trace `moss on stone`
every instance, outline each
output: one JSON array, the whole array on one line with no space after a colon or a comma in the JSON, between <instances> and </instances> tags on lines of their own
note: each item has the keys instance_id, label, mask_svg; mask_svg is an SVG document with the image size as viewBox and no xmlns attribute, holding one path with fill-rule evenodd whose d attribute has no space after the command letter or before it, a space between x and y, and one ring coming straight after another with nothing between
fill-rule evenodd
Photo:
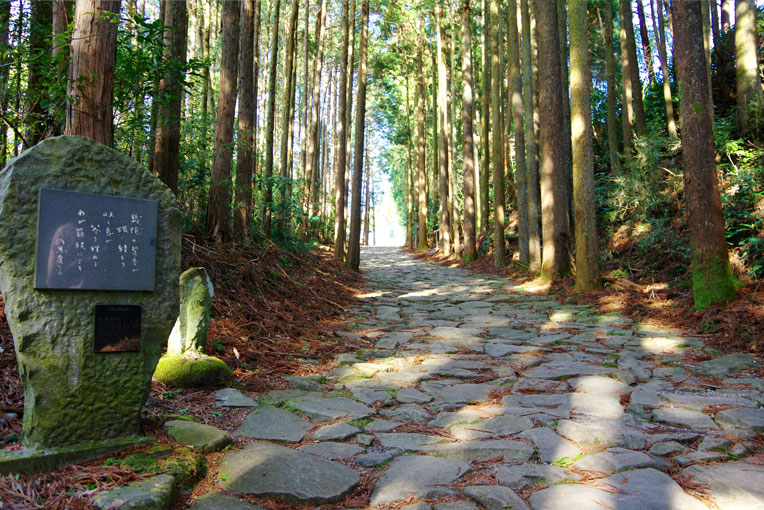
<instances>
[{"instance_id":1,"label":"moss on stone","mask_svg":"<svg viewBox=\"0 0 764 510\"><path fill-rule=\"evenodd\" d=\"M180 356L165 354L158 362L154 375L154 379L170 387L187 388L199 388L214 387L230 385L235 379L229 367L220 359L206 355Z\"/></svg>"},{"instance_id":2,"label":"moss on stone","mask_svg":"<svg viewBox=\"0 0 764 510\"><path fill-rule=\"evenodd\" d=\"M122 461L122 465L137 473L165 472L175 477L179 484L188 486L200 479L206 472L206 463L203 455L189 448L183 446L157 445L147 450L128 456Z\"/></svg>"}]
</instances>

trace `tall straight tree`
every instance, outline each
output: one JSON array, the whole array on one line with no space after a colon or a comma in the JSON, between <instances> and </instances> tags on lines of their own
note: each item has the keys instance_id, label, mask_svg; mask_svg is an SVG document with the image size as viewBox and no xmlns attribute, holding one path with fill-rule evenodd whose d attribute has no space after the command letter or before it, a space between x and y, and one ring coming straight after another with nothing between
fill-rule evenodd
<instances>
[{"instance_id":1,"label":"tall straight tree","mask_svg":"<svg viewBox=\"0 0 764 510\"><path fill-rule=\"evenodd\" d=\"M592 83L589 53L589 41L587 7L587 0L571 0L569 6L570 46L571 106L571 123L573 158L573 185L576 259L576 289L581 292L587 292L601 287L596 219L593 162L591 107L591 95Z\"/></svg>"},{"instance_id":2,"label":"tall straight tree","mask_svg":"<svg viewBox=\"0 0 764 510\"><path fill-rule=\"evenodd\" d=\"M426 116L425 112L426 104L423 64L424 42L421 32L421 17L417 16L417 67L420 71L417 75L417 81L415 91L415 112L416 117L415 130L415 141L416 165L419 184L418 211L418 251L428 250L427 228L428 194L426 160Z\"/></svg>"},{"instance_id":3,"label":"tall straight tree","mask_svg":"<svg viewBox=\"0 0 764 510\"><path fill-rule=\"evenodd\" d=\"M501 12L499 8L498 0L489 0L489 19L491 50L491 113L492 119L491 142L492 151L491 158L493 174L494 194L494 263L496 267L503 267L506 263L504 232L505 226L504 165L504 155L502 101L503 74L500 61L502 32L501 31Z\"/></svg>"},{"instance_id":4,"label":"tall straight tree","mask_svg":"<svg viewBox=\"0 0 764 510\"><path fill-rule=\"evenodd\" d=\"M656 81L652 53L644 9L643 0L636 0L638 18L641 43L646 66L648 74L648 78L650 86L655 85Z\"/></svg>"},{"instance_id":5,"label":"tall straight tree","mask_svg":"<svg viewBox=\"0 0 764 510\"><path fill-rule=\"evenodd\" d=\"M684 171L683 178L687 204L688 225L690 233L690 255L692 267L694 302L696 309L701 310L709 305L729 301L737 295L735 281L730 267L718 186L710 99L708 93L705 55L702 36L702 20L699 2L675 2L671 4L675 30L674 35L675 58L681 94L680 110L682 122L682 159Z\"/></svg>"},{"instance_id":6,"label":"tall straight tree","mask_svg":"<svg viewBox=\"0 0 764 510\"><path fill-rule=\"evenodd\" d=\"M50 122L46 96L46 75L49 71L46 56L51 50L50 37L52 30L52 1L46 0L31 2L30 10L29 37L29 49L30 55L28 67L28 73L26 97L26 113L24 121L26 125L26 132L24 138L25 145L32 146L43 139L49 126Z\"/></svg>"},{"instance_id":7,"label":"tall straight tree","mask_svg":"<svg viewBox=\"0 0 764 510\"><path fill-rule=\"evenodd\" d=\"M519 57L519 37L517 19L517 0L509 0L507 4L507 24L508 58L510 93L509 102L511 108L514 137L515 167L515 184L517 199L519 254L520 263L529 264L530 260L528 242L528 193L526 181L525 137L523 123L522 84Z\"/></svg>"},{"instance_id":8,"label":"tall straight tree","mask_svg":"<svg viewBox=\"0 0 764 510\"><path fill-rule=\"evenodd\" d=\"M482 151L481 164L481 174L479 183L480 189L480 220L479 229L480 235L487 235L489 220L489 193L490 157L490 120L491 98L491 82L490 35L490 25L488 0L483 0L483 38L482 42L483 58L483 69L481 93L481 113L482 117L481 136Z\"/></svg>"},{"instance_id":9,"label":"tall straight tree","mask_svg":"<svg viewBox=\"0 0 764 510\"><path fill-rule=\"evenodd\" d=\"M367 76L368 40L369 0L362 0L361 11L361 33L359 43L358 86L355 134L354 161L350 231L350 237L346 265L350 270L358 271L360 264L361 195L361 189L363 174L363 164L366 104Z\"/></svg>"},{"instance_id":10,"label":"tall straight tree","mask_svg":"<svg viewBox=\"0 0 764 510\"><path fill-rule=\"evenodd\" d=\"M628 74L624 73L623 77L624 81L624 88L626 77L630 78L632 92L632 96L631 100L633 105L634 119L634 125L637 135L644 136L647 132L646 121L639 70L636 47L635 33L632 20L633 14L631 6L631 0L620 0L622 49L622 60L628 60Z\"/></svg>"},{"instance_id":11,"label":"tall straight tree","mask_svg":"<svg viewBox=\"0 0 764 510\"><path fill-rule=\"evenodd\" d=\"M738 107L737 120L740 132L745 135L749 134L755 121L760 121L764 113L762 109L762 97L761 78L759 73L757 51L756 7L753 0L736 0L735 48L737 61L736 66L737 102Z\"/></svg>"},{"instance_id":12,"label":"tall straight tree","mask_svg":"<svg viewBox=\"0 0 764 510\"><path fill-rule=\"evenodd\" d=\"M525 140L525 154L527 174L526 184L528 192L528 233L529 269L533 274L541 269L541 236L539 228L539 215L540 199L537 151L534 123L534 91L533 66L531 36L531 18L529 6L529 0L521 0L522 38L523 94L523 111L524 115L523 124Z\"/></svg>"},{"instance_id":13,"label":"tall straight tree","mask_svg":"<svg viewBox=\"0 0 764 510\"><path fill-rule=\"evenodd\" d=\"M75 22L72 40L67 89L66 127L65 134L87 136L109 147L113 147L113 116L112 112L117 43L117 24L113 20L119 16L121 0L77 0L75 7Z\"/></svg>"},{"instance_id":14,"label":"tall straight tree","mask_svg":"<svg viewBox=\"0 0 764 510\"><path fill-rule=\"evenodd\" d=\"M234 117L237 91L239 36L239 19L240 11L239 2L234 0L223 0L221 13L222 35L219 100L211 178L207 211L207 234L214 239L229 241L231 237L231 230L229 213L231 202L231 172Z\"/></svg>"},{"instance_id":15,"label":"tall straight tree","mask_svg":"<svg viewBox=\"0 0 764 510\"><path fill-rule=\"evenodd\" d=\"M444 41L444 31L443 0L436 0L436 21L437 43L438 106L437 110L438 122L438 165L439 181L439 220L440 240L439 247L442 254L447 256L451 255L451 220L449 208L449 143L450 145L448 106L448 78L445 58Z\"/></svg>"},{"instance_id":16,"label":"tall straight tree","mask_svg":"<svg viewBox=\"0 0 764 510\"><path fill-rule=\"evenodd\" d=\"M253 37L253 95L254 101L253 126L252 152L253 156L252 169L253 175L257 175L258 171L258 114L260 107L259 101L260 53L261 12L261 0L255 0L254 15L255 23Z\"/></svg>"},{"instance_id":17,"label":"tall straight tree","mask_svg":"<svg viewBox=\"0 0 764 510\"><path fill-rule=\"evenodd\" d=\"M308 185L306 198L310 198L307 210L310 216L318 215L318 181L319 171L318 162L319 140L319 119L321 88L321 79L324 39L322 35L326 8L326 0L321 0L316 18L315 32L317 51L312 63L311 80L312 89L310 99L310 116L307 134L307 146L305 172L305 178Z\"/></svg>"},{"instance_id":18,"label":"tall straight tree","mask_svg":"<svg viewBox=\"0 0 764 510\"><path fill-rule=\"evenodd\" d=\"M471 30L470 21L470 0L461 0L461 10L462 76L463 89L462 94L462 117L463 159L464 213L464 235L465 239L464 258L465 262L473 262L476 258L475 187L475 170L473 130L474 102L472 80Z\"/></svg>"},{"instance_id":19,"label":"tall straight tree","mask_svg":"<svg viewBox=\"0 0 764 510\"><path fill-rule=\"evenodd\" d=\"M274 132L275 120L277 67L279 47L278 40L281 0L275 0L273 7L274 13L271 28L271 56L269 64L268 85L268 103L266 115L266 137L264 179L265 183L265 189L263 201L263 230L266 236L270 238L272 226L273 192L274 146Z\"/></svg>"},{"instance_id":20,"label":"tall straight tree","mask_svg":"<svg viewBox=\"0 0 764 510\"><path fill-rule=\"evenodd\" d=\"M8 92L9 70L11 61L10 54L10 42L9 38L10 34L11 0L0 0L0 111L6 111L8 104ZM6 129L0 129L0 166L4 167L8 156L8 146L7 141L8 133Z\"/></svg>"},{"instance_id":21,"label":"tall straight tree","mask_svg":"<svg viewBox=\"0 0 764 510\"><path fill-rule=\"evenodd\" d=\"M233 222L234 238L237 242L242 242L248 237L251 223L253 158L255 121L255 101L253 84L254 80L254 50L255 4L254 0L241 0L238 84L238 122L237 145L237 160L235 186Z\"/></svg>"},{"instance_id":22,"label":"tall straight tree","mask_svg":"<svg viewBox=\"0 0 764 510\"><path fill-rule=\"evenodd\" d=\"M337 132L337 140L335 140L336 159L335 190L335 218L334 241L334 258L342 261L344 257L344 246L346 225L344 212L346 195L345 182L345 169L347 165L347 121L346 123L348 76L347 72L348 64L349 16L349 0L342 0L341 38L340 53L339 88L339 106Z\"/></svg>"},{"instance_id":23,"label":"tall straight tree","mask_svg":"<svg viewBox=\"0 0 764 510\"><path fill-rule=\"evenodd\" d=\"M539 82L545 85L539 89L540 122L541 194L543 198L542 211L543 255L541 273L542 280L549 281L559 276L565 276L569 273L570 248L568 175L562 164L561 152L563 145L561 126L563 121L561 90L560 54L556 2L536 2L536 8L538 24Z\"/></svg>"},{"instance_id":24,"label":"tall straight tree","mask_svg":"<svg viewBox=\"0 0 764 510\"><path fill-rule=\"evenodd\" d=\"M153 168L158 177L177 195L179 169L181 114L184 75L183 70L185 65L188 25L188 20L186 0L162 2L164 10L163 23L170 28L164 33L164 57L170 64L166 73L160 80L159 97L154 98L159 104L157 117L156 138L153 157Z\"/></svg>"},{"instance_id":25,"label":"tall straight tree","mask_svg":"<svg viewBox=\"0 0 764 510\"><path fill-rule=\"evenodd\" d=\"M678 139L678 134L673 104L668 65L665 25L663 15L662 1L657 1L658 33L658 49L661 62L661 68L663 83L663 94L669 135L674 139Z\"/></svg>"},{"instance_id":26,"label":"tall straight tree","mask_svg":"<svg viewBox=\"0 0 764 510\"><path fill-rule=\"evenodd\" d=\"M606 121L608 137L608 152L610 164L610 172L617 175L621 170L618 148L618 134L616 105L617 101L617 92L616 73L613 42L613 26L612 1L605 1L604 6L600 12L604 15L604 19L600 18L605 46L606 73L607 85L607 117Z\"/></svg>"},{"instance_id":27,"label":"tall straight tree","mask_svg":"<svg viewBox=\"0 0 764 510\"><path fill-rule=\"evenodd\" d=\"M296 37L300 0L293 0L291 13L288 27L284 69L285 83L285 95L282 113L280 155L280 169L279 173L280 179L279 193L280 197L278 228L282 235L287 234L289 222L289 205L287 197L290 184L290 163L289 152L291 148L290 140L292 135L295 100L295 91L296 65L295 61L296 51Z\"/></svg>"}]
</instances>

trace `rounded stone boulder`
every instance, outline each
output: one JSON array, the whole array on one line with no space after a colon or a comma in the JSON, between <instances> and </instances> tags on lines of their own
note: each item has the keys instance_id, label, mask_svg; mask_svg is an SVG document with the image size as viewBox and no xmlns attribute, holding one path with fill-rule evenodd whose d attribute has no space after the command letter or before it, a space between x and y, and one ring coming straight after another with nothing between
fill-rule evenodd
<instances>
[{"instance_id":1,"label":"rounded stone boulder","mask_svg":"<svg viewBox=\"0 0 764 510\"><path fill-rule=\"evenodd\" d=\"M167 354L161 357L154 373L154 379L161 383L174 388L204 388L230 385L236 379L226 363L215 357L204 355L173 355Z\"/></svg>"}]
</instances>

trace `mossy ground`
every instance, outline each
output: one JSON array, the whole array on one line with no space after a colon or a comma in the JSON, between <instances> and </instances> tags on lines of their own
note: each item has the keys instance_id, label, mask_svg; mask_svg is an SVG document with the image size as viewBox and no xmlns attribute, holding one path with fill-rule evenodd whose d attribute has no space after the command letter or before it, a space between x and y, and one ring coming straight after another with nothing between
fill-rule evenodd
<instances>
[{"instance_id":1,"label":"mossy ground","mask_svg":"<svg viewBox=\"0 0 764 510\"><path fill-rule=\"evenodd\" d=\"M216 387L231 384L234 380L233 374L228 366L220 359L206 355L184 356L176 356L166 354L159 360L154 375L156 381L171 387L182 388L199 388Z\"/></svg>"}]
</instances>

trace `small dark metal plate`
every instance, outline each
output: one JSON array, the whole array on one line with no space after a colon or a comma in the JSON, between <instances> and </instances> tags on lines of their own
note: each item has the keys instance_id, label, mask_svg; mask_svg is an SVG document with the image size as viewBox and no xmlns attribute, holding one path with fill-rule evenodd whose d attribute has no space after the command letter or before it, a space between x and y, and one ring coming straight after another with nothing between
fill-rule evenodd
<instances>
[{"instance_id":1,"label":"small dark metal plate","mask_svg":"<svg viewBox=\"0 0 764 510\"><path fill-rule=\"evenodd\" d=\"M141 321L142 307L137 305L95 305L94 338L94 352L100 353L109 352L128 352L140 350L141 334Z\"/></svg>"},{"instance_id":2,"label":"small dark metal plate","mask_svg":"<svg viewBox=\"0 0 764 510\"><path fill-rule=\"evenodd\" d=\"M156 254L158 205L155 201L41 188L39 198L38 227L35 275L35 288L42 289L150 291L154 289Z\"/></svg>"}]
</instances>

